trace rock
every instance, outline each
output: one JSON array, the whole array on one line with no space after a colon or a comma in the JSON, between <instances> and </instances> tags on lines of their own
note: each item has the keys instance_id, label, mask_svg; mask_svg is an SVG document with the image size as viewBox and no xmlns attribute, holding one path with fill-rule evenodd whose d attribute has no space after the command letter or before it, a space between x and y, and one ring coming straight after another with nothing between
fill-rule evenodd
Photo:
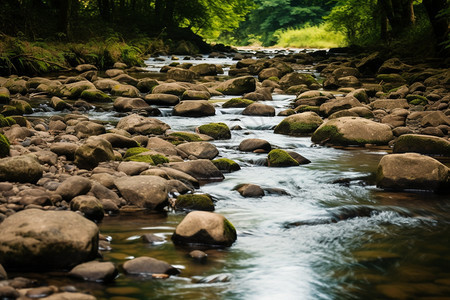
<instances>
[{"instance_id":1,"label":"rock","mask_svg":"<svg viewBox=\"0 0 450 300\"><path fill-rule=\"evenodd\" d=\"M92 89L96 89L94 85L90 82L86 80L82 80L84 81L72 82L74 83L65 84L56 88L54 95L53 93L54 96L71 98L72 99L79 98L84 90Z\"/></svg>"},{"instance_id":2,"label":"rock","mask_svg":"<svg viewBox=\"0 0 450 300\"><path fill-rule=\"evenodd\" d=\"M167 75L168 79L172 79L176 81L192 82L195 78L196 77L196 73L190 70L179 68L171 68L167 73Z\"/></svg>"},{"instance_id":3,"label":"rock","mask_svg":"<svg viewBox=\"0 0 450 300\"><path fill-rule=\"evenodd\" d=\"M230 139L231 137L231 132L228 126L224 123L208 123L210 124L205 124L200 126L196 128L196 132L210 136L214 139L216 140L225 139Z\"/></svg>"},{"instance_id":4,"label":"rock","mask_svg":"<svg viewBox=\"0 0 450 300\"><path fill-rule=\"evenodd\" d=\"M237 237L236 231L234 227L224 216L210 212L195 211L189 213L176 228L174 234L172 235L172 239L175 244L201 244L215 246L223 246L227 247L233 244Z\"/></svg>"},{"instance_id":5,"label":"rock","mask_svg":"<svg viewBox=\"0 0 450 300\"><path fill-rule=\"evenodd\" d=\"M371 102L370 105L373 110L379 109L392 110L396 108L400 108L407 109L410 107L406 99L381 99Z\"/></svg>"},{"instance_id":6,"label":"rock","mask_svg":"<svg viewBox=\"0 0 450 300\"><path fill-rule=\"evenodd\" d=\"M149 257L144 256L140 257L124 262L123 267L124 271L128 274L135 275L144 275L159 274L176 275L180 273L180 271L166 262Z\"/></svg>"},{"instance_id":7,"label":"rock","mask_svg":"<svg viewBox=\"0 0 450 300\"><path fill-rule=\"evenodd\" d=\"M83 73L91 70L97 70L97 67L91 64L81 64L75 67L75 68L79 73Z\"/></svg>"},{"instance_id":8,"label":"rock","mask_svg":"<svg viewBox=\"0 0 450 300\"><path fill-rule=\"evenodd\" d=\"M308 86L308 87L312 87L313 85L317 85L318 83L311 75L307 74L299 73L294 73L296 72L287 74L280 79L279 83L282 89L287 89L290 87L304 84Z\"/></svg>"},{"instance_id":9,"label":"rock","mask_svg":"<svg viewBox=\"0 0 450 300\"><path fill-rule=\"evenodd\" d=\"M102 91L95 88L93 89L87 89L82 92L80 96L83 100L84 99L89 102L111 102L112 100L112 98L107 94Z\"/></svg>"},{"instance_id":10,"label":"rock","mask_svg":"<svg viewBox=\"0 0 450 300\"><path fill-rule=\"evenodd\" d=\"M116 84L118 85L114 85L111 90L111 95L118 96L126 97L137 98L140 96L140 91L135 87L131 85L123 84Z\"/></svg>"},{"instance_id":11,"label":"rock","mask_svg":"<svg viewBox=\"0 0 450 300\"><path fill-rule=\"evenodd\" d=\"M177 105L180 101L179 97L175 95L169 94L147 94L144 99L146 103L153 105L163 105L172 106Z\"/></svg>"},{"instance_id":12,"label":"rock","mask_svg":"<svg viewBox=\"0 0 450 300\"><path fill-rule=\"evenodd\" d=\"M104 139L111 143L112 147L119 148L127 148L138 147L139 145L140 144L136 141L130 138L123 135L112 133L107 133L99 136L99 137Z\"/></svg>"},{"instance_id":13,"label":"rock","mask_svg":"<svg viewBox=\"0 0 450 300\"><path fill-rule=\"evenodd\" d=\"M253 103L246 107L242 113L244 115L263 116L275 116L275 110L272 106L260 103Z\"/></svg>"},{"instance_id":14,"label":"rock","mask_svg":"<svg viewBox=\"0 0 450 300\"><path fill-rule=\"evenodd\" d=\"M114 183L125 200L136 206L153 210L161 210L168 202L167 180L157 176L138 175L140 176L122 177L115 180Z\"/></svg>"},{"instance_id":15,"label":"rock","mask_svg":"<svg viewBox=\"0 0 450 300\"><path fill-rule=\"evenodd\" d=\"M60 156L64 155L69 160L74 160L75 153L78 147L78 145L74 143L64 142L59 142L57 143L52 143L50 147L50 150Z\"/></svg>"},{"instance_id":16,"label":"rock","mask_svg":"<svg viewBox=\"0 0 450 300\"><path fill-rule=\"evenodd\" d=\"M21 155L23 156L8 157L0 159L0 181L20 182L24 182L35 183L42 177L43 173L43 169L37 160L35 156L31 155Z\"/></svg>"},{"instance_id":17,"label":"rock","mask_svg":"<svg viewBox=\"0 0 450 300\"><path fill-rule=\"evenodd\" d=\"M176 148L187 154L187 156L194 156L199 159L212 159L216 157L219 153L219 152L216 146L208 142L190 142L186 143L183 143L177 146Z\"/></svg>"},{"instance_id":18,"label":"rock","mask_svg":"<svg viewBox=\"0 0 450 300\"><path fill-rule=\"evenodd\" d=\"M414 153L407 153L403 154L395 154L385 155L381 160L378 166L377 173L377 186L386 189L403 190L407 189L422 190L443 191L447 192L450 191L450 169L438 161L430 157Z\"/></svg>"},{"instance_id":19,"label":"rock","mask_svg":"<svg viewBox=\"0 0 450 300\"><path fill-rule=\"evenodd\" d=\"M392 58L387 60L382 64L378 70L379 75L380 74L384 74L401 73L408 70L410 67L402 62L400 59L396 58Z\"/></svg>"},{"instance_id":20,"label":"rock","mask_svg":"<svg viewBox=\"0 0 450 300\"><path fill-rule=\"evenodd\" d=\"M164 243L165 241L165 239L158 236L154 234L144 234L142 237L142 239L144 243L157 244Z\"/></svg>"},{"instance_id":21,"label":"rock","mask_svg":"<svg viewBox=\"0 0 450 300\"><path fill-rule=\"evenodd\" d=\"M311 139L315 143L327 143L335 145L363 145L367 144L386 145L393 139L393 135L392 131L388 125L379 123L362 118L352 117L344 117L340 118L334 119L325 122L314 132Z\"/></svg>"},{"instance_id":22,"label":"rock","mask_svg":"<svg viewBox=\"0 0 450 300\"><path fill-rule=\"evenodd\" d=\"M167 141L157 137L152 137L148 139L148 140L146 148L150 149L168 156L178 155L178 152L173 144Z\"/></svg>"},{"instance_id":23,"label":"rock","mask_svg":"<svg viewBox=\"0 0 450 300\"><path fill-rule=\"evenodd\" d=\"M14 77L6 80L6 81L3 85L3 87L8 89L11 94L19 94L19 93L24 95L26 94L28 90L26 86L26 81L23 79L19 77L14 78Z\"/></svg>"},{"instance_id":24,"label":"rock","mask_svg":"<svg viewBox=\"0 0 450 300\"><path fill-rule=\"evenodd\" d=\"M39 206L53 205L52 201L51 200L51 195L48 190L36 188L32 188L24 190L23 190L16 195L21 198L20 199L19 204L26 206L29 205L41 205Z\"/></svg>"},{"instance_id":25,"label":"rock","mask_svg":"<svg viewBox=\"0 0 450 300\"><path fill-rule=\"evenodd\" d=\"M152 94L169 94L181 97L183 93L188 89L178 83L165 83L154 87L152 91Z\"/></svg>"},{"instance_id":26,"label":"rock","mask_svg":"<svg viewBox=\"0 0 450 300\"><path fill-rule=\"evenodd\" d=\"M2 158L8 156L10 153L10 144L9 139L5 136L6 135L0 134L0 158Z\"/></svg>"},{"instance_id":27,"label":"rock","mask_svg":"<svg viewBox=\"0 0 450 300\"><path fill-rule=\"evenodd\" d=\"M24 140L25 138L33 136L34 134L30 129L23 127L18 126L20 125L13 125L10 129L4 132L4 136L6 136L7 137L9 141L20 140Z\"/></svg>"},{"instance_id":28,"label":"rock","mask_svg":"<svg viewBox=\"0 0 450 300\"><path fill-rule=\"evenodd\" d=\"M93 196L83 195L75 197L71 200L70 205L70 209L73 211L79 211L87 218L93 221L101 221L104 216L104 211L103 206L99 199Z\"/></svg>"},{"instance_id":29,"label":"rock","mask_svg":"<svg viewBox=\"0 0 450 300\"><path fill-rule=\"evenodd\" d=\"M140 134L145 135L156 134L163 134L166 130L171 129L169 125L155 118L148 118L135 114L133 114L128 116L121 119L118 123L116 127L118 129L122 129L132 134Z\"/></svg>"},{"instance_id":30,"label":"rock","mask_svg":"<svg viewBox=\"0 0 450 300\"><path fill-rule=\"evenodd\" d=\"M71 176L59 185L55 192L60 195L64 199L68 201L72 200L75 197L79 195L83 195L88 193L92 186L92 184L90 180L84 177L78 176Z\"/></svg>"},{"instance_id":31,"label":"rock","mask_svg":"<svg viewBox=\"0 0 450 300\"><path fill-rule=\"evenodd\" d=\"M189 257L190 257L195 260L201 262L205 262L207 258L208 255L204 252L199 250L194 250L189 253Z\"/></svg>"},{"instance_id":32,"label":"rock","mask_svg":"<svg viewBox=\"0 0 450 300\"><path fill-rule=\"evenodd\" d=\"M214 106L205 100L186 100L182 101L173 108L173 115L177 116L192 117L198 117L211 116L215 115L215 110Z\"/></svg>"},{"instance_id":33,"label":"rock","mask_svg":"<svg viewBox=\"0 0 450 300\"><path fill-rule=\"evenodd\" d=\"M145 93L152 92L153 88L159 84L155 79L149 78L144 78L140 80L139 81L136 87L138 88L140 92Z\"/></svg>"},{"instance_id":34,"label":"rock","mask_svg":"<svg viewBox=\"0 0 450 300\"><path fill-rule=\"evenodd\" d=\"M105 75L108 77L115 77L125 73L123 69L109 69L105 71Z\"/></svg>"},{"instance_id":35,"label":"rock","mask_svg":"<svg viewBox=\"0 0 450 300\"><path fill-rule=\"evenodd\" d=\"M274 67L270 67L270 68L263 69L263 70L259 72L258 77L259 81L261 81L261 82L267 79L275 77L279 78L281 74L280 70Z\"/></svg>"},{"instance_id":36,"label":"rock","mask_svg":"<svg viewBox=\"0 0 450 300\"><path fill-rule=\"evenodd\" d=\"M101 79L94 82L94 86L98 89L104 91L111 91L115 85L120 85L120 83L118 81L110 79Z\"/></svg>"},{"instance_id":37,"label":"rock","mask_svg":"<svg viewBox=\"0 0 450 300\"><path fill-rule=\"evenodd\" d=\"M57 293L49 296L44 299L47 300L96 300L97 298L91 295L86 294L82 293L74 292L63 292L61 293Z\"/></svg>"},{"instance_id":38,"label":"rock","mask_svg":"<svg viewBox=\"0 0 450 300\"><path fill-rule=\"evenodd\" d=\"M220 158L212 161L215 166L223 173L229 173L237 171L241 169L239 165L234 161L230 159L224 158Z\"/></svg>"},{"instance_id":39,"label":"rock","mask_svg":"<svg viewBox=\"0 0 450 300\"><path fill-rule=\"evenodd\" d=\"M412 152L431 155L437 155L446 156L450 157L450 143L447 139L432 136L415 134L406 134L399 137L395 142L393 150L393 153L403 153Z\"/></svg>"},{"instance_id":40,"label":"rock","mask_svg":"<svg viewBox=\"0 0 450 300\"><path fill-rule=\"evenodd\" d=\"M211 198L208 194L189 194L185 195L179 195L175 203L175 210L185 210L190 211L194 210L207 211L214 211L214 204Z\"/></svg>"},{"instance_id":41,"label":"rock","mask_svg":"<svg viewBox=\"0 0 450 300\"><path fill-rule=\"evenodd\" d=\"M284 134L288 135L299 136L312 133L320 126L323 122L319 115L313 112L302 112L304 113L295 114L287 117L281 122L276 126L274 132L278 134Z\"/></svg>"},{"instance_id":42,"label":"rock","mask_svg":"<svg viewBox=\"0 0 450 300\"><path fill-rule=\"evenodd\" d=\"M237 190L241 195L242 196L248 198L248 197L255 198L259 198L264 196L265 194L264 190L259 186L254 184L241 184L243 185L239 185L234 189Z\"/></svg>"},{"instance_id":43,"label":"rock","mask_svg":"<svg viewBox=\"0 0 450 300\"><path fill-rule=\"evenodd\" d=\"M286 151L293 159L297 161L299 165L302 165L311 163L312 162L308 159L297 153L293 151Z\"/></svg>"},{"instance_id":44,"label":"rock","mask_svg":"<svg viewBox=\"0 0 450 300\"><path fill-rule=\"evenodd\" d=\"M0 281L7 280L8 278L7 274L3 266L0 263Z\"/></svg>"},{"instance_id":45,"label":"rock","mask_svg":"<svg viewBox=\"0 0 450 300\"><path fill-rule=\"evenodd\" d=\"M424 127L436 127L440 125L445 125L450 126L450 117L446 115L441 111L434 111L427 114L422 118L421 122L421 126Z\"/></svg>"},{"instance_id":46,"label":"rock","mask_svg":"<svg viewBox=\"0 0 450 300\"><path fill-rule=\"evenodd\" d=\"M174 169L188 174L200 181L220 181L224 179L223 175L211 161L206 159L200 159L198 160L190 161L175 163L171 163L169 166Z\"/></svg>"},{"instance_id":47,"label":"rock","mask_svg":"<svg viewBox=\"0 0 450 300\"><path fill-rule=\"evenodd\" d=\"M9 300L10 299L16 299L20 297L20 293L14 288L11 286L7 286L1 286L0 289L0 298Z\"/></svg>"},{"instance_id":48,"label":"rock","mask_svg":"<svg viewBox=\"0 0 450 300\"><path fill-rule=\"evenodd\" d=\"M10 93L8 89L0 86L0 103L3 104L9 104L10 98Z\"/></svg>"},{"instance_id":49,"label":"rock","mask_svg":"<svg viewBox=\"0 0 450 300\"><path fill-rule=\"evenodd\" d=\"M328 116L340 110L349 109L355 107L361 107L362 105L356 98L352 97L338 97L335 99L333 99L327 102L320 105L320 112L327 116Z\"/></svg>"},{"instance_id":50,"label":"rock","mask_svg":"<svg viewBox=\"0 0 450 300\"><path fill-rule=\"evenodd\" d=\"M243 97L243 98L255 101L269 101L273 100L272 93L271 94L272 90L273 89L264 87L259 87L253 92L244 94Z\"/></svg>"},{"instance_id":51,"label":"rock","mask_svg":"<svg viewBox=\"0 0 450 300\"><path fill-rule=\"evenodd\" d=\"M0 263L9 268L13 268L29 270L35 270L64 269L78 264L91 259L95 258L98 248L98 228L96 224L84 218L77 213L66 211L45 211L34 209L27 209L10 216L0 224Z\"/></svg>"},{"instance_id":52,"label":"rock","mask_svg":"<svg viewBox=\"0 0 450 300\"><path fill-rule=\"evenodd\" d=\"M213 64L208 64L204 63L202 64L198 64L190 67L189 69L195 73L200 76L215 76L218 74L218 70L217 66Z\"/></svg>"},{"instance_id":53,"label":"rock","mask_svg":"<svg viewBox=\"0 0 450 300\"><path fill-rule=\"evenodd\" d=\"M149 104L147 104L147 102L140 98L136 98L118 97L114 102L113 106L116 111L123 112L127 112L135 110L145 109L150 108Z\"/></svg>"},{"instance_id":54,"label":"rock","mask_svg":"<svg viewBox=\"0 0 450 300\"><path fill-rule=\"evenodd\" d=\"M124 172L126 175L131 176L136 175L141 173L149 168L149 164L144 162L129 161L125 161L120 163L117 169L120 172Z\"/></svg>"},{"instance_id":55,"label":"rock","mask_svg":"<svg viewBox=\"0 0 450 300\"><path fill-rule=\"evenodd\" d=\"M246 99L240 98L233 98L223 103L222 108L241 108L246 107L254 103L254 101Z\"/></svg>"},{"instance_id":56,"label":"rock","mask_svg":"<svg viewBox=\"0 0 450 300\"><path fill-rule=\"evenodd\" d=\"M81 121L76 124L74 128L76 135L79 139L86 138L91 136L95 136L100 135L106 132L106 130L104 126L100 124L94 122L88 121Z\"/></svg>"},{"instance_id":57,"label":"rock","mask_svg":"<svg viewBox=\"0 0 450 300\"><path fill-rule=\"evenodd\" d=\"M118 271L114 264L110 262L104 262L93 261L85 263L76 266L69 272L69 276L71 276L86 281L105 282L113 281L118 274Z\"/></svg>"},{"instance_id":58,"label":"rock","mask_svg":"<svg viewBox=\"0 0 450 300\"><path fill-rule=\"evenodd\" d=\"M115 158L112 147L110 143L104 139L94 136L90 136L82 146L78 147L75 153L75 158L74 163L80 168L86 169L90 170L94 168L101 162L112 160Z\"/></svg>"},{"instance_id":59,"label":"rock","mask_svg":"<svg viewBox=\"0 0 450 300\"><path fill-rule=\"evenodd\" d=\"M274 149L269 152L268 157L268 166L271 167L281 167L298 166L299 164L294 158L289 155L289 153L284 150L278 149Z\"/></svg>"},{"instance_id":60,"label":"rock","mask_svg":"<svg viewBox=\"0 0 450 300\"><path fill-rule=\"evenodd\" d=\"M362 86L362 84L359 80L359 79L354 76L346 76L338 79L338 85L342 87L347 87L358 88Z\"/></svg>"},{"instance_id":61,"label":"rock","mask_svg":"<svg viewBox=\"0 0 450 300\"><path fill-rule=\"evenodd\" d=\"M250 76L243 76L241 77L233 78L221 83L217 86L216 90L226 95L243 95L243 94L255 91L256 87L256 81L254 77Z\"/></svg>"},{"instance_id":62,"label":"rock","mask_svg":"<svg viewBox=\"0 0 450 300\"><path fill-rule=\"evenodd\" d=\"M120 74L113 78L113 79L121 83L133 86L137 86L139 80L130 76L126 74Z\"/></svg>"},{"instance_id":63,"label":"rock","mask_svg":"<svg viewBox=\"0 0 450 300\"><path fill-rule=\"evenodd\" d=\"M211 98L211 94L207 91L188 90L186 90L183 94L181 98L183 100L208 100Z\"/></svg>"},{"instance_id":64,"label":"rock","mask_svg":"<svg viewBox=\"0 0 450 300\"><path fill-rule=\"evenodd\" d=\"M261 139L251 138L253 139L246 139L241 142L239 146L239 150L241 151L248 152L262 151L263 152L270 152L272 148L270 143L268 141Z\"/></svg>"}]
</instances>

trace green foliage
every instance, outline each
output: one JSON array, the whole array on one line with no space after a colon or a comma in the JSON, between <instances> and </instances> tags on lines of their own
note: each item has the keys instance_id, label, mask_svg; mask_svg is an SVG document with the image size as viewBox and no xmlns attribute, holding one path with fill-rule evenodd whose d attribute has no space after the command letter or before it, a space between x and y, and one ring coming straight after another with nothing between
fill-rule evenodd
<instances>
[{"instance_id":1,"label":"green foliage","mask_svg":"<svg viewBox=\"0 0 450 300\"><path fill-rule=\"evenodd\" d=\"M284 47L309 48L325 48L340 47L345 45L345 37L342 33L330 30L330 26L323 24L312 26L308 24L298 29L289 29L277 31L273 34L277 39L277 46Z\"/></svg>"}]
</instances>

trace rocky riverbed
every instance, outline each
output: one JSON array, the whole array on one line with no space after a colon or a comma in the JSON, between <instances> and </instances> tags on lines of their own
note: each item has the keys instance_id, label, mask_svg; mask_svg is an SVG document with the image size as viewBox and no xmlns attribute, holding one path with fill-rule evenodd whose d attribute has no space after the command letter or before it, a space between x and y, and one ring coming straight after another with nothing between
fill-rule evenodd
<instances>
[{"instance_id":1,"label":"rocky riverbed","mask_svg":"<svg viewBox=\"0 0 450 300\"><path fill-rule=\"evenodd\" d=\"M186 58L185 62L174 57L156 73L118 63L110 70L101 73L93 65L80 65L71 73L45 77L12 76L0 79L0 101L2 105L0 152L0 264L0 296L4 298L94 299L93 294L70 285L42 285L26 275L35 272L59 272L60 276L110 284L119 276L144 276L159 280L180 274L180 268L146 255L130 258L119 265L100 257L115 247L108 236L102 235L97 224L118 216L151 212L164 216L176 212L186 214L169 238L196 261L205 260L207 250L233 247L239 232L224 215L213 212L222 199L208 195L201 188L222 180L234 172L242 172L239 159L230 159L220 146L247 128L219 120L223 110L238 110L241 116L279 120L270 130L281 137L302 139L306 137L317 147L335 147L341 149L362 148L387 151L375 170L375 185L387 191L409 191L448 194L450 189L450 173L448 169L450 117L450 72L437 61L417 62L383 58L378 52L355 58L324 51L311 52L210 54L212 58L225 57L230 65L195 62L195 58ZM265 139L248 137L231 146L241 153L254 153L262 167L288 170L309 164L314 159ZM250 178L231 189L245 198L258 198L268 195L285 195L290 193L283 186L263 187ZM329 223L372 215L374 210L364 208L337 213L325 218L290 222L286 228ZM192 131L172 130L171 117L193 125ZM145 234L141 237L147 244L162 242L158 235ZM289 95L288 101L279 106L269 105L280 95ZM92 118L93 112L97 116L108 115L111 119ZM384 261L397 258L386 255L378 258ZM350 184L353 179L343 178L340 184ZM381 294L390 297L389 289ZM157 57L149 61L166 61Z\"/></svg>"}]
</instances>

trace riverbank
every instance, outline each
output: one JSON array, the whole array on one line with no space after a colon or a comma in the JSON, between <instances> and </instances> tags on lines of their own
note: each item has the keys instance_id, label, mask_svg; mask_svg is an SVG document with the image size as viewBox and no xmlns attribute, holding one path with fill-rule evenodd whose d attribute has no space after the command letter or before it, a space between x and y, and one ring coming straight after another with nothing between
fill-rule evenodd
<instances>
[{"instance_id":1,"label":"riverbank","mask_svg":"<svg viewBox=\"0 0 450 300\"><path fill-rule=\"evenodd\" d=\"M381 251L368 240L358 248L361 220L377 236L377 226L405 224L406 228L419 227L417 235L449 220L449 211L444 199L449 187L449 74L436 60L410 65L399 59L386 59L377 52L357 59L324 51L304 52L219 53L208 56L152 57L146 65L165 64L157 74L121 63L104 72L90 64L77 65L75 73L58 74L49 78L12 76L0 79L5 123L1 130L10 143L3 143L1 216L0 232L14 235L14 239L3 239L7 234L0 234L0 251L4 251L2 263L14 279L2 282L6 293L13 295L40 292L44 295L71 290L75 299L93 297L79 293L90 292L101 298L127 296L143 299L150 288L160 284L167 289L154 297L168 297L178 294L186 283L193 299L208 292L198 288L202 284L224 284L213 289L236 298L247 295L241 288L234 294L229 284L243 285L258 295L257 282L267 283L268 278L257 273L271 274L269 265L292 256L291 265L281 264L285 292L275 288L273 295L316 297L321 290L312 283L321 279L330 298L344 294L325 284L328 280L343 287L354 280L361 286L362 280L381 297L391 297L391 291L410 281L390 282L392 277L374 280L378 268L389 266L394 274L403 271L394 267L408 250L392 243ZM327 273L299 262L301 256L319 266L324 260L311 254L318 250L328 259L332 254L319 244L322 237L329 246L337 247L327 230L348 238L347 243L353 243L351 263L369 266L359 281L346 275L344 282L321 278ZM42 245L52 244L46 229L71 230L63 222L50 226L32 226L44 218L55 224L48 212L65 213L78 210L83 217L71 212L72 227L86 228L84 235L65 240L65 244L75 240L93 241L84 250L69 246L64 250L78 255L61 256L61 252L32 254L25 250L12 253L10 249L27 249L26 237L33 231ZM185 247L183 238L170 238L188 211L197 209L218 211L214 218L224 215L237 229L237 243L233 238L233 227L221 219L215 233L200 234L187 241L198 245ZM433 282L435 289L402 290L410 296L446 294L445 270L440 269L432 279L422 279L427 283ZM34 289L40 282L16 279L37 270L62 271L62 281L45 278L49 287ZM145 270L130 270L124 263L150 256L167 262L164 269L151 269L157 263L146 259ZM312 237L314 248L301 247L303 252L294 254L295 242L310 244L301 235L322 232ZM97 265L78 265L94 259L98 248L104 259L100 274ZM229 266L244 261L244 272L231 267L237 278L224 274ZM99 292L73 279L105 282L95 285ZM334 272L346 264L342 253L338 252ZM290 280L304 271L309 272L304 284ZM386 164L400 167L392 172L380 157L394 157L396 161ZM291 239L293 233L294 243L280 253L278 245ZM19 216L15 221L28 223L22 233L12 216ZM208 59L224 60L222 65L208 63ZM436 206L444 206L442 215L434 213ZM121 219L126 223L132 234L121 228ZM190 253L195 248L209 255L205 262L203 253ZM135 284L136 271L144 289ZM411 198L420 203L418 207L403 198ZM264 245L263 239L273 239L273 245ZM184 195L208 194L193 199ZM444 238L448 226L439 231ZM138 220L138 227L132 227L133 219ZM98 237L98 228L107 235ZM418 261L408 260L408 268ZM346 291L358 296L360 291ZM203 216L194 224L201 225ZM67 287L67 282L80 288ZM403 152L422 153L415 156Z\"/></svg>"}]
</instances>

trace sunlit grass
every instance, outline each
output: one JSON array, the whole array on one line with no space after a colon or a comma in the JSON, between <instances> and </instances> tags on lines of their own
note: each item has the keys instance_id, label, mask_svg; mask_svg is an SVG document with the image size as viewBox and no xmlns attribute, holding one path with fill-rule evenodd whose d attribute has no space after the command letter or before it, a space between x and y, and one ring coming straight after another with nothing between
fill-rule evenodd
<instances>
[{"instance_id":1,"label":"sunlit grass","mask_svg":"<svg viewBox=\"0 0 450 300\"><path fill-rule=\"evenodd\" d=\"M343 34L329 30L325 24L322 24L318 26L313 26L307 25L302 28L298 29L289 29L277 32L275 35L277 36L278 40L277 46L282 47L309 48L329 48L345 46L345 37Z\"/></svg>"}]
</instances>

